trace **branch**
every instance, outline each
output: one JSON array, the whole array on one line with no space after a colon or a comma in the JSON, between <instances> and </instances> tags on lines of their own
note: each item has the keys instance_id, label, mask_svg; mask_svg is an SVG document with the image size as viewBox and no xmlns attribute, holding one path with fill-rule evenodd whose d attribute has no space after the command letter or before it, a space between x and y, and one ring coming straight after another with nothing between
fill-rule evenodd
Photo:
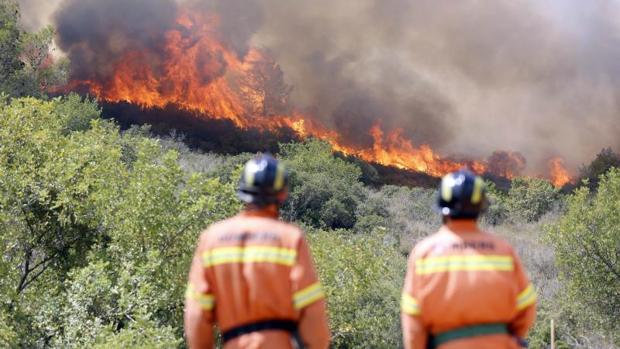
<instances>
[{"instance_id":1,"label":"branch","mask_svg":"<svg viewBox=\"0 0 620 349\"><path fill-rule=\"evenodd\" d=\"M616 276L616 277L620 282L620 272L614 268L614 266L610 263L608 259L603 256L601 251L597 247L596 243L593 243L592 246L594 254L599 257L600 261L605 265L610 272Z\"/></svg>"},{"instance_id":2,"label":"branch","mask_svg":"<svg viewBox=\"0 0 620 349\"><path fill-rule=\"evenodd\" d=\"M47 268L53 263L47 263L43 268L33 275L30 279L26 281L23 287L23 289L27 288L32 282L38 278L41 274L47 270ZM32 269L31 270L32 272Z\"/></svg>"},{"instance_id":3,"label":"branch","mask_svg":"<svg viewBox=\"0 0 620 349\"><path fill-rule=\"evenodd\" d=\"M29 267L30 263L30 260L32 256L32 251L30 247L26 247L25 258L23 265L22 275L19 282L17 289L18 294L22 292L25 289L26 281L31 270Z\"/></svg>"}]
</instances>

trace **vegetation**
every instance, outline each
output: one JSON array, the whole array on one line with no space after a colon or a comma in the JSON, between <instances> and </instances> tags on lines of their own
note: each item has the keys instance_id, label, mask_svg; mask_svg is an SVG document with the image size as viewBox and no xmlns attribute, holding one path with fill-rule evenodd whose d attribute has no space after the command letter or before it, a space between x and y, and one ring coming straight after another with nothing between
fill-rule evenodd
<instances>
[{"instance_id":1,"label":"vegetation","mask_svg":"<svg viewBox=\"0 0 620 349\"><path fill-rule=\"evenodd\" d=\"M89 101L80 102L76 95L50 101L16 99L0 106L0 188L1 192L0 215L1 242L4 253L0 268L3 272L1 285L5 310L14 316L11 322L19 333L30 333L30 336L18 336L22 347L58 346L63 347L89 346L98 341L99 331L129 330L136 321L157 328L175 327L178 339L187 266L192 253L197 233L207 224L230 215L238 210L233 187L199 173L187 173L180 168L175 151L164 151L157 141L146 137L138 129L121 135L115 124L96 118L85 128L85 120L76 120L75 115L98 116L96 105Z\"/></svg>"},{"instance_id":2,"label":"vegetation","mask_svg":"<svg viewBox=\"0 0 620 349\"><path fill-rule=\"evenodd\" d=\"M36 33L29 33L22 30L18 25L19 17L19 7L15 0L2 0L0 4L0 92L14 96L44 96L43 90L58 85L66 80L68 63L65 59L54 62L51 58L50 51L54 32L50 26Z\"/></svg>"},{"instance_id":3,"label":"vegetation","mask_svg":"<svg viewBox=\"0 0 620 349\"><path fill-rule=\"evenodd\" d=\"M513 220L527 222L534 222L540 219L546 213L550 211L557 202L558 197L556 189L546 179L519 177L513 180L508 194L508 198L504 202L508 211L508 214Z\"/></svg>"},{"instance_id":4,"label":"vegetation","mask_svg":"<svg viewBox=\"0 0 620 349\"><path fill-rule=\"evenodd\" d=\"M241 207L234 194L240 167L251 154L231 156L198 153L187 148L177 136L160 140L151 136L147 128L133 128L122 132L114 122L102 119L96 102L73 95L47 99L40 88L63 73L59 66L47 66L29 51L47 52L51 30L29 35L17 27L17 6L11 1L0 2L0 90L4 93L0 99L0 251L0 348L183 348L182 323L183 294L189 262L199 232L210 223L236 213ZM369 164L334 155L327 144L315 140L281 145L279 155L289 166L291 174L290 199L282 212L283 218L304 226L327 293L334 348L400 348L399 298L407 256L414 243L438 228L434 190L390 185L371 187L363 183L377 183L378 172ZM483 223L515 245L538 289L541 312L529 339L535 349L549 345L549 319L556 319L560 347L612 347L619 344L620 294L620 229L620 172L612 150L605 150L584 170L589 181L568 196L541 179L515 178L506 192L489 183L490 206Z\"/></svg>"},{"instance_id":5,"label":"vegetation","mask_svg":"<svg viewBox=\"0 0 620 349\"><path fill-rule=\"evenodd\" d=\"M587 187L580 188L570 197L566 214L556 223L550 226L550 240L555 248L557 263L567 284L568 294L572 303L581 305L578 310L582 315L578 320L584 321L591 325L596 324L609 330L615 337L616 342L620 339L620 272L620 203L620 169L613 169L600 177L600 184L596 193L591 193Z\"/></svg>"},{"instance_id":6,"label":"vegetation","mask_svg":"<svg viewBox=\"0 0 620 349\"><path fill-rule=\"evenodd\" d=\"M616 153L610 148L606 148L602 150L590 164L581 168L581 177L586 180L591 190L598 187L599 178L607 172L611 168L620 168L620 154Z\"/></svg>"}]
</instances>

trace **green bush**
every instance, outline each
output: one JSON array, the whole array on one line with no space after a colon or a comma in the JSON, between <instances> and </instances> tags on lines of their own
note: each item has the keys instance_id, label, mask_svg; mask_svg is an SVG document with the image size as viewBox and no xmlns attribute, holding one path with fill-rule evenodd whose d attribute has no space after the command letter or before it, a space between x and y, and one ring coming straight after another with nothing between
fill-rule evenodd
<instances>
[{"instance_id":1,"label":"green bush","mask_svg":"<svg viewBox=\"0 0 620 349\"><path fill-rule=\"evenodd\" d=\"M620 154L616 153L610 148L605 148L600 151L592 162L586 166L583 166L580 170L581 178L587 180L588 185L591 190L597 189L600 176L604 174L613 167L620 168Z\"/></svg>"},{"instance_id":2,"label":"green bush","mask_svg":"<svg viewBox=\"0 0 620 349\"><path fill-rule=\"evenodd\" d=\"M570 298L574 303L584 305L591 312L602 318L601 326L615 334L616 344L620 339L620 323L617 321L620 317L620 214L620 169L612 169L601 177L598 192L592 195L587 187L580 188L569 198L566 215L549 227L549 241L555 249L557 263L567 284Z\"/></svg>"},{"instance_id":3,"label":"green bush","mask_svg":"<svg viewBox=\"0 0 620 349\"><path fill-rule=\"evenodd\" d=\"M511 187L505 200L505 204L508 210L508 214L511 220L516 221L533 222L538 220L546 213L552 210L558 198L558 191L546 179L519 177L512 180Z\"/></svg>"},{"instance_id":4,"label":"green bush","mask_svg":"<svg viewBox=\"0 0 620 349\"><path fill-rule=\"evenodd\" d=\"M147 318L140 317L132 321L128 327L118 331L109 330L101 333L95 341L94 345L87 346L88 348L99 349L166 349L179 347L183 341L182 338L175 336L173 329L169 327L158 326L152 321Z\"/></svg>"},{"instance_id":5,"label":"green bush","mask_svg":"<svg viewBox=\"0 0 620 349\"><path fill-rule=\"evenodd\" d=\"M406 260L394 246L384 241L385 234L379 230L369 235L359 235L352 237L348 231L320 231L309 234L309 239L322 283L325 289L327 298L333 348L393 348L400 347L402 342L399 317L400 311L399 302L406 265Z\"/></svg>"},{"instance_id":6,"label":"green bush","mask_svg":"<svg viewBox=\"0 0 620 349\"><path fill-rule=\"evenodd\" d=\"M370 190L365 201L359 204L357 211L357 222L354 228L355 233L371 233L377 229L386 229L386 233L389 238L398 243L399 250L405 254L410 251L414 243L436 231L440 222L440 216L433 208L436 203L436 191L420 188L410 188L387 185L378 190Z\"/></svg>"},{"instance_id":7,"label":"green bush","mask_svg":"<svg viewBox=\"0 0 620 349\"><path fill-rule=\"evenodd\" d=\"M202 175L183 171L178 161L176 152L163 150L156 140L145 137L139 132L121 133L113 123L99 119L97 106L89 101L82 102L74 96L45 101L28 98L0 102L0 248L4 251L0 263L0 314L6 314L9 327L0 327L0 333L6 342L17 340L18 346L33 348L90 346L102 331L112 328L116 331L132 326L135 331L140 331L133 319L144 315L159 325L175 329L177 338L181 336L183 296L188 268L198 233L211 222L231 215L239 209L233 187Z\"/></svg>"},{"instance_id":8,"label":"green bush","mask_svg":"<svg viewBox=\"0 0 620 349\"><path fill-rule=\"evenodd\" d=\"M506 203L507 199L507 195L503 192L497 188L497 187L494 183L490 181L486 181L485 184L486 188L486 192L489 205L486 211L481 218L483 223L495 226L501 224L507 220L509 214L508 209Z\"/></svg>"},{"instance_id":9,"label":"green bush","mask_svg":"<svg viewBox=\"0 0 620 349\"><path fill-rule=\"evenodd\" d=\"M29 33L22 30L19 25L20 11L18 3L14 0L2 0L0 5L0 93L12 96L43 96L45 89L53 86L60 85L66 81L68 68L68 63L65 58L50 64L49 55L55 31L49 26L36 33Z\"/></svg>"},{"instance_id":10,"label":"green bush","mask_svg":"<svg viewBox=\"0 0 620 349\"><path fill-rule=\"evenodd\" d=\"M303 143L293 143L281 145L281 156L285 161L290 171L291 181L289 198L281 213L287 220L297 220L318 228L352 228L356 221L355 211L358 205L364 197L365 189L359 180L362 171L358 167L339 158L335 157L329 144L316 140L310 140Z\"/></svg>"}]
</instances>

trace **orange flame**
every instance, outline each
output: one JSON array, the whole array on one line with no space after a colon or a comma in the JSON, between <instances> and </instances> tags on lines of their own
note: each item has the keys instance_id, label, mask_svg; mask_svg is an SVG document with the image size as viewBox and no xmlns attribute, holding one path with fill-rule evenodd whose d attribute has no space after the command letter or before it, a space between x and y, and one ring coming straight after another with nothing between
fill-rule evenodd
<instances>
[{"instance_id":1,"label":"orange flame","mask_svg":"<svg viewBox=\"0 0 620 349\"><path fill-rule=\"evenodd\" d=\"M340 135L314 119L296 112L283 112L288 104L286 91L280 91L284 85L278 65L260 49L252 48L241 58L217 39L218 17L195 12L187 12L180 15L176 27L168 32L163 40L163 46L156 51L148 48L126 52L113 66L113 72L107 81L81 80L73 81L67 86L67 91L83 86L100 99L112 103L126 102L146 108L163 108L170 104L193 112L204 118L229 120L240 129L256 128L273 131L282 128L290 128L301 138L314 137L330 143L334 150L382 165L423 172L433 176L440 176L463 167L468 167L480 175L488 170L490 164L484 161L455 161L441 157L427 145L416 146L405 137L402 128L385 132L377 122L367 133L374 139L371 147L352 145ZM512 178L512 172L498 174Z\"/></svg>"},{"instance_id":2,"label":"orange flame","mask_svg":"<svg viewBox=\"0 0 620 349\"><path fill-rule=\"evenodd\" d=\"M559 157L555 157L549 160L548 164L550 171L550 179L553 185L558 188L562 187L568 183L572 181L570 174L564 166L564 160Z\"/></svg>"}]
</instances>

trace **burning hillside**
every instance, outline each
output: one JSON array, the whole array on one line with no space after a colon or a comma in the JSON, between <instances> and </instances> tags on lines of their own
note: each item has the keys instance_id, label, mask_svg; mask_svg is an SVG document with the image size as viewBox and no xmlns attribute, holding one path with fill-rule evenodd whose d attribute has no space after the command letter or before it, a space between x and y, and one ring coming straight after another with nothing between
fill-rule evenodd
<instances>
[{"instance_id":1,"label":"burning hillside","mask_svg":"<svg viewBox=\"0 0 620 349\"><path fill-rule=\"evenodd\" d=\"M290 100L291 87L286 84L282 70L267 50L249 46L240 48L227 38L222 19L218 12L189 4L177 7L168 2L160 0L164 5L144 4L149 11L168 4L175 18L170 18L168 13L158 11L154 17L164 24L158 25L141 17L138 22L143 25L134 28L130 18L121 21L118 33L112 26L109 33L74 34L76 29L61 25L70 21L65 19L66 12L60 12L60 43L75 63L72 80L66 88L95 95L101 100L111 104L126 103L148 110L156 109L163 110L171 106L192 113L197 119L212 120L227 120L240 130L254 129L274 132L280 129L289 129L299 138L315 137L329 142L334 150L379 164L438 176L463 167L468 167L477 172L510 178L524 173L526 161L521 154L498 150L486 159L467 159L467 156L451 157L442 156L429 145L412 138L410 132L391 123L387 126L380 114L392 112L387 104L384 110L374 108L371 121L344 113L341 119L349 118L348 127L324 121L310 110L300 111ZM558 187L571 180L561 158L554 158L549 164L550 172L546 175ZM84 3L73 2L74 12L87 7ZM172 113L167 117L174 119L176 114Z\"/></svg>"}]
</instances>

